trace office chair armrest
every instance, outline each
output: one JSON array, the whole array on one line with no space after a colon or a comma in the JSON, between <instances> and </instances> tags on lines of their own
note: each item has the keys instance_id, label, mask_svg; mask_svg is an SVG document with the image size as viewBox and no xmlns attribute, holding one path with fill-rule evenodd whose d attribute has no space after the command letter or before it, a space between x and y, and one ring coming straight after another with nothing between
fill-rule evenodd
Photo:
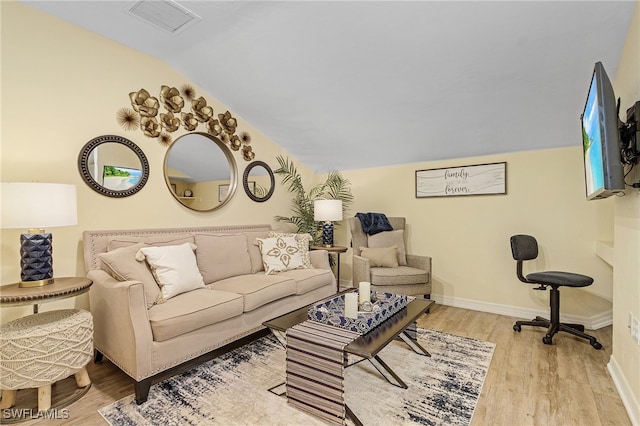
<instances>
[{"instance_id":1,"label":"office chair armrest","mask_svg":"<svg viewBox=\"0 0 640 426\"><path fill-rule=\"evenodd\" d=\"M353 270L352 275L352 282L354 287L357 287L359 282L365 281L370 282L370 264L369 259L359 256L353 254L352 265Z\"/></svg>"},{"instance_id":2,"label":"office chair armrest","mask_svg":"<svg viewBox=\"0 0 640 426\"><path fill-rule=\"evenodd\" d=\"M427 256L415 255L407 254L406 256L407 262L407 266L424 270L431 272L432 258Z\"/></svg>"}]
</instances>

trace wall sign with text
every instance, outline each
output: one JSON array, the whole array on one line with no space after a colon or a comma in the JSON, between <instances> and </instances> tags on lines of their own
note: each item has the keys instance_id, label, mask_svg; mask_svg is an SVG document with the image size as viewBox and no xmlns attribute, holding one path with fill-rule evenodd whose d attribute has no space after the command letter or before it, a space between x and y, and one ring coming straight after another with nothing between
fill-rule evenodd
<instances>
[{"instance_id":1,"label":"wall sign with text","mask_svg":"<svg viewBox=\"0 0 640 426\"><path fill-rule=\"evenodd\" d=\"M506 162L446 168L419 170L415 171L416 198L477 195L506 194Z\"/></svg>"}]
</instances>

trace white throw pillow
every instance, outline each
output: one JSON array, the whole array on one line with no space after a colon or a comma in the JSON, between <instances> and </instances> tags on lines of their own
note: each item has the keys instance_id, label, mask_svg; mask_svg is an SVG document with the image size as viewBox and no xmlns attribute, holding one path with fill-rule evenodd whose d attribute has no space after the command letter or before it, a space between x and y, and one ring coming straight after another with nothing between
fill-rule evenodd
<instances>
[{"instance_id":1,"label":"white throw pillow","mask_svg":"<svg viewBox=\"0 0 640 426\"><path fill-rule=\"evenodd\" d=\"M271 274L288 270L304 268L303 260L298 245L298 243L294 237L274 237L270 238L258 238L254 241L259 245L265 270L265 274Z\"/></svg>"},{"instance_id":2,"label":"white throw pillow","mask_svg":"<svg viewBox=\"0 0 640 426\"><path fill-rule=\"evenodd\" d=\"M167 300L179 294L187 292L205 286L204 282L197 265L194 252L196 245L189 243L179 245L156 247L144 247L139 250L136 256L137 260L142 261L146 260L150 267L155 279L160 287L163 299Z\"/></svg>"}]
</instances>

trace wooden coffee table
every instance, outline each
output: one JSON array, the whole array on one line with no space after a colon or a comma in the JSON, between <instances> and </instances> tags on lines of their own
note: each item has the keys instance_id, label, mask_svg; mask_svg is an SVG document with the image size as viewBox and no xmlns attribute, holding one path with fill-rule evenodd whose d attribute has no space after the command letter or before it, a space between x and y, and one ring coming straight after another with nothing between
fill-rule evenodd
<instances>
[{"instance_id":1,"label":"wooden coffee table","mask_svg":"<svg viewBox=\"0 0 640 426\"><path fill-rule=\"evenodd\" d=\"M389 318L369 332L357 338L344 347L345 359L345 366L347 366L347 358L349 354L357 356L369 361L390 384L407 389L407 384L379 357L379 352L391 342L399 338L405 343L416 353L423 356L432 356L417 341L415 332L416 328L416 320L427 311L434 302L430 300L416 298L407 304L407 306ZM288 329L303 322L308 320L308 307L304 307L262 323L268 327L286 349L286 341L285 334ZM362 424L349 408L345 406L347 414L357 425ZM274 393L282 395L285 391L277 391L285 385L281 384L269 389Z\"/></svg>"}]
</instances>

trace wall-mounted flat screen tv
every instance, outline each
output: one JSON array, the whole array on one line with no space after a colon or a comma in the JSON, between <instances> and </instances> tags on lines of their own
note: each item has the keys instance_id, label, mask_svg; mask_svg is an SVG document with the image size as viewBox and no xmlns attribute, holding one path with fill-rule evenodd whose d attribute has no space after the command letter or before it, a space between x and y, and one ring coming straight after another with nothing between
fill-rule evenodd
<instances>
[{"instance_id":1,"label":"wall-mounted flat screen tv","mask_svg":"<svg viewBox=\"0 0 640 426\"><path fill-rule=\"evenodd\" d=\"M618 193L623 193L625 188L623 165L621 159L621 143L618 113L615 96L612 85L601 62L596 62L584 110L581 117L586 191L586 195L588 200L605 198Z\"/></svg>"},{"instance_id":2,"label":"wall-mounted flat screen tv","mask_svg":"<svg viewBox=\"0 0 640 426\"><path fill-rule=\"evenodd\" d=\"M142 171L138 169L106 165L103 168L103 187L112 190L121 191L130 189L138 184L142 175Z\"/></svg>"}]
</instances>

